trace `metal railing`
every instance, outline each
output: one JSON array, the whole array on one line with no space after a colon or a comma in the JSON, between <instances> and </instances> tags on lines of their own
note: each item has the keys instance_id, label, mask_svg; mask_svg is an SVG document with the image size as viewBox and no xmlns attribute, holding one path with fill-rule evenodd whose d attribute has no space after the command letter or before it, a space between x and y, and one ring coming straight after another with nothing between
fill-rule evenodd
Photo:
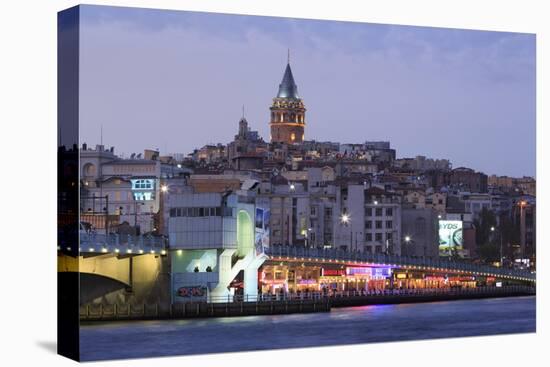
<instances>
[{"instance_id":1,"label":"metal railing","mask_svg":"<svg viewBox=\"0 0 550 367\"><path fill-rule=\"evenodd\" d=\"M79 235L80 241L79 252L88 253L117 253L130 254L153 253L161 254L167 247L167 241L165 238L148 235L143 236L111 234L108 235L99 233L83 233ZM72 250L67 244L66 248L60 248L60 250Z\"/></svg>"},{"instance_id":2,"label":"metal railing","mask_svg":"<svg viewBox=\"0 0 550 367\"><path fill-rule=\"evenodd\" d=\"M185 303L169 304L165 303L141 304L88 304L80 306L80 319L85 320L118 319L177 317L178 313L173 311L183 310L183 314L193 314L214 315L214 309L209 308L219 306L224 307L229 304L269 304L273 305L282 304L290 305L294 304L337 305L347 305L346 300L363 302L391 300L399 302L404 302L427 297L441 297L446 300L448 296L460 298L470 296L491 297L531 295L535 295L535 288L530 286L514 285L515 286L492 287L459 288L395 289L328 292L311 292L244 295L238 295L211 298L208 303L205 299L196 299ZM396 298L402 296L402 300Z\"/></svg>"},{"instance_id":3,"label":"metal railing","mask_svg":"<svg viewBox=\"0 0 550 367\"><path fill-rule=\"evenodd\" d=\"M397 289L360 290L338 291L288 293L290 292L274 293L267 293L255 295L238 295L223 297L211 297L209 302L266 302L289 301L316 300L339 298L368 297L399 296L416 296L439 295L456 295L479 294L484 294L488 293L493 294L520 293L531 294L535 294L535 287L523 285L511 285L499 287L494 286L472 287L451 287L431 288Z\"/></svg>"},{"instance_id":4,"label":"metal railing","mask_svg":"<svg viewBox=\"0 0 550 367\"><path fill-rule=\"evenodd\" d=\"M378 265L393 266L397 267L404 266L426 268L421 270L441 270L472 273L482 275L486 275L515 278L534 281L537 276L529 271L496 267L488 265L475 264L464 261L455 261L439 258L423 258L375 253L356 251L349 251L338 249L330 249L312 248L292 246L275 245L266 249L266 254L271 257L284 257L300 259L306 261L310 259L318 261L332 260L337 261L368 263Z\"/></svg>"}]
</instances>

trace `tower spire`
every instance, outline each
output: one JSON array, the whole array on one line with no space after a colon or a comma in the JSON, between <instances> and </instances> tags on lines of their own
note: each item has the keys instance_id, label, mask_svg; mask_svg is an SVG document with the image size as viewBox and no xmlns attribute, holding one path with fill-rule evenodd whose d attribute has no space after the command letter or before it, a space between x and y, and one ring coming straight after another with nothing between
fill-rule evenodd
<instances>
[{"instance_id":1,"label":"tower spire","mask_svg":"<svg viewBox=\"0 0 550 367\"><path fill-rule=\"evenodd\" d=\"M290 64L290 48L287 49L287 63L283 77L277 94L270 109L271 113L271 120L270 125L271 135L270 140L273 142L291 144L300 143L304 141L305 119L305 113L306 109L302 100L298 94L298 89L293 76Z\"/></svg>"}]
</instances>

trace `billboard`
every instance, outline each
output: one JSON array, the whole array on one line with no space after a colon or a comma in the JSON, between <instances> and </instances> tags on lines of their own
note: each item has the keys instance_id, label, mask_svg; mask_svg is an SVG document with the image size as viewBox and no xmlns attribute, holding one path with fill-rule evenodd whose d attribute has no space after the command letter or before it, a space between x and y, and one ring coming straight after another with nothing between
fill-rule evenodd
<instances>
[{"instance_id":1,"label":"billboard","mask_svg":"<svg viewBox=\"0 0 550 367\"><path fill-rule=\"evenodd\" d=\"M439 249L440 255L451 255L455 251L461 251L463 248L463 228L462 221L456 220L439 220Z\"/></svg>"},{"instance_id":2,"label":"billboard","mask_svg":"<svg viewBox=\"0 0 550 367\"><path fill-rule=\"evenodd\" d=\"M269 246L270 225L270 210L265 208L256 207L255 214L255 243L257 251L262 252Z\"/></svg>"}]
</instances>

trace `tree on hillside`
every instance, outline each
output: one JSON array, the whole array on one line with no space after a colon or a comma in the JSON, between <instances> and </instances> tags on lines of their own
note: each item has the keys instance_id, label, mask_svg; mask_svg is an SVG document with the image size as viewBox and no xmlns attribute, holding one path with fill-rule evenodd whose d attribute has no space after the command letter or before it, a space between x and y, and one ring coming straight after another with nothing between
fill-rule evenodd
<instances>
[{"instance_id":1,"label":"tree on hillside","mask_svg":"<svg viewBox=\"0 0 550 367\"><path fill-rule=\"evenodd\" d=\"M497 223L497 219L495 214L493 211L486 208L483 208L476 219L474 219L474 225L476 229L476 243L478 247L489 243L489 242L494 235L491 230L492 227L496 227Z\"/></svg>"}]
</instances>

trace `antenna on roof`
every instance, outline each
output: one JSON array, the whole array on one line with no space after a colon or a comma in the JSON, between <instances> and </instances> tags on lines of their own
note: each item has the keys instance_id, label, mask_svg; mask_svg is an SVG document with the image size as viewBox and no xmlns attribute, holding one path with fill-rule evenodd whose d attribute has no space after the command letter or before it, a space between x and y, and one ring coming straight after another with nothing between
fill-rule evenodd
<instances>
[{"instance_id":1,"label":"antenna on roof","mask_svg":"<svg viewBox=\"0 0 550 367\"><path fill-rule=\"evenodd\" d=\"M100 130L100 144L103 145L103 127L101 123Z\"/></svg>"},{"instance_id":2,"label":"antenna on roof","mask_svg":"<svg viewBox=\"0 0 550 367\"><path fill-rule=\"evenodd\" d=\"M245 106L243 103L242 108L242 117L244 120L245 114Z\"/></svg>"},{"instance_id":3,"label":"antenna on roof","mask_svg":"<svg viewBox=\"0 0 550 367\"><path fill-rule=\"evenodd\" d=\"M290 48L288 48L287 63L290 64Z\"/></svg>"}]
</instances>

